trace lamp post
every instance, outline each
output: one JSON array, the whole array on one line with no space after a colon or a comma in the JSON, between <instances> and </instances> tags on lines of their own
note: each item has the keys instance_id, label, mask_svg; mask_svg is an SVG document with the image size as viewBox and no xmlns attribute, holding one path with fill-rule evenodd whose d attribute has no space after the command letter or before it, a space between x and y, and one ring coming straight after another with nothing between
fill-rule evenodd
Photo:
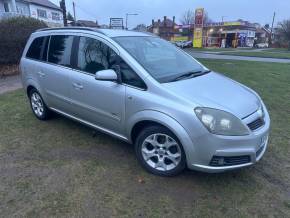
<instances>
[{"instance_id":1,"label":"lamp post","mask_svg":"<svg viewBox=\"0 0 290 218\"><path fill-rule=\"evenodd\" d=\"M128 30L128 16L136 16L139 14L135 13L126 13L126 30Z\"/></svg>"}]
</instances>

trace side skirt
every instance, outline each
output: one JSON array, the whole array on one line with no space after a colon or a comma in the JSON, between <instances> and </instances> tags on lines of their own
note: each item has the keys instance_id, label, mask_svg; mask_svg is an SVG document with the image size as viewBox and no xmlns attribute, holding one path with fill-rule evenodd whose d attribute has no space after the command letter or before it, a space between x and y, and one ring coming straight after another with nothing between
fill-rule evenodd
<instances>
[{"instance_id":1,"label":"side skirt","mask_svg":"<svg viewBox=\"0 0 290 218\"><path fill-rule=\"evenodd\" d=\"M130 142L127 137L124 136L107 129L96 125L82 119L76 117L64 112L54 108L50 107L51 110L55 112L71 119L81 123L88 126L105 133L122 140L126 142Z\"/></svg>"}]
</instances>

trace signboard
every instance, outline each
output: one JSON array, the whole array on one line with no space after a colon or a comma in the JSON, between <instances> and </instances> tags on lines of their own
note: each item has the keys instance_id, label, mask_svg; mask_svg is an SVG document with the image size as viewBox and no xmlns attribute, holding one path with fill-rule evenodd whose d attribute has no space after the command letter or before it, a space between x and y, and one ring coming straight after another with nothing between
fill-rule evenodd
<instances>
[{"instance_id":1,"label":"signboard","mask_svg":"<svg viewBox=\"0 0 290 218\"><path fill-rule=\"evenodd\" d=\"M113 29L122 29L124 28L123 23L123 18L110 18L110 28Z\"/></svg>"},{"instance_id":2,"label":"signboard","mask_svg":"<svg viewBox=\"0 0 290 218\"><path fill-rule=\"evenodd\" d=\"M224 22L224 26L238 26L243 24L240 22Z\"/></svg>"},{"instance_id":3,"label":"signboard","mask_svg":"<svg viewBox=\"0 0 290 218\"><path fill-rule=\"evenodd\" d=\"M197 48L201 48L202 46L202 40L203 26L204 10L203 8L199 8L195 10L195 23L194 32L193 47Z\"/></svg>"},{"instance_id":4,"label":"signboard","mask_svg":"<svg viewBox=\"0 0 290 218\"><path fill-rule=\"evenodd\" d=\"M202 48L202 30L203 32L202 28L196 28L195 27L194 32L193 47L196 48Z\"/></svg>"},{"instance_id":5,"label":"signboard","mask_svg":"<svg viewBox=\"0 0 290 218\"><path fill-rule=\"evenodd\" d=\"M203 25L204 10L203 8L199 8L195 10L195 27L202 27Z\"/></svg>"}]
</instances>

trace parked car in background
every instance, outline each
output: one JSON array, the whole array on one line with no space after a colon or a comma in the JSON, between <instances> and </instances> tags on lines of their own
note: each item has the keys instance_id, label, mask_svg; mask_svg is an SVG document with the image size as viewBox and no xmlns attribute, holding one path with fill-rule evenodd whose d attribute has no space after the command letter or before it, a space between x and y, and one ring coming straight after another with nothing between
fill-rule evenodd
<instances>
[{"instance_id":1,"label":"parked car in background","mask_svg":"<svg viewBox=\"0 0 290 218\"><path fill-rule=\"evenodd\" d=\"M257 48L268 48L269 46L269 44L267 43L258 43L254 46Z\"/></svg>"},{"instance_id":2,"label":"parked car in background","mask_svg":"<svg viewBox=\"0 0 290 218\"><path fill-rule=\"evenodd\" d=\"M178 41L174 44L177 44L175 45L181 48L187 48L192 47L192 41Z\"/></svg>"},{"instance_id":3,"label":"parked car in background","mask_svg":"<svg viewBox=\"0 0 290 218\"><path fill-rule=\"evenodd\" d=\"M84 28L56 28L40 30L32 34L24 50L20 65L22 76L23 86L28 96L32 111L39 120L47 120L53 111L79 122L135 145L136 156L142 166L151 173L164 176L171 176L180 173L185 167L206 172L220 172L245 167L254 164L261 159L267 147L270 123L270 119L265 105L259 95L251 89L216 72L212 72L185 52L177 48L167 41L145 33L119 30Z\"/></svg>"}]
</instances>

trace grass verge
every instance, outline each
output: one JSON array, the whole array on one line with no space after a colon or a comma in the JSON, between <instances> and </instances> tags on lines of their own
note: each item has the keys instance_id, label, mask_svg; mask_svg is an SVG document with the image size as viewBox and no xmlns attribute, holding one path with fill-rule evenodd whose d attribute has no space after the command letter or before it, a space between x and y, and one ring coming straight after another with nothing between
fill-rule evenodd
<instances>
[{"instance_id":1,"label":"grass verge","mask_svg":"<svg viewBox=\"0 0 290 218\"><path fill-rule=\"evenodd\" d=\"M211 69L220 72L251 87L261 95L269 109L272 121L272 128L270 138L269 147L263 159L256 165L246 169L219 174L207 174L187 171L177 177L171 178L163 178L154 176L145 172L137 163L132 146L102 134L65 118L58 116L48 122L42 122L33 117L23 90L15 91L0 96L0 216L5 217L21 216L29 217L178 217L218 217L290 217L290 211L290 111L289 107L290 91L290 64L282 64L239 61L205 60L199 60Z\"/></svg>"},{"instance_id":2,"label":"grass verge","mask_svg":"<svg viewBox=\"0 0 290 218\"><path fill-rule=\"evenodd\" d=\"M257 51L253 52L245 51L227 52L222 52L218 54L225 55L243 56L251 57L255 57L270 58L288 59L290 59L290 52L285 51L283 52L277 52L269 50L270 51L266 50L268 51Z\"/></svg>"}]
</instances>

